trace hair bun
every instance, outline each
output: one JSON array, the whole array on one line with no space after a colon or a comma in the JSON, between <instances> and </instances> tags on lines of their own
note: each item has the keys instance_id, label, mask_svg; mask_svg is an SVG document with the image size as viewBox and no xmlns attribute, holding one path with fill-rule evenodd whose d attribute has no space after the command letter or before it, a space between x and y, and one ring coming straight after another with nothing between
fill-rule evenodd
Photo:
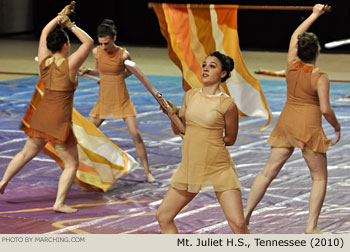
<instances>
[{"instance_id":1,"label":"hair bun","mask_svg":"<svg viewBox=\"0 0 350 252\"><path fill-rule=\"evenodd\" d=\"M108 19L104 19L101 24L106 25L113 26L111 27L115 28L115 24L113 20Z\"/></svg>"},{"instance_id":2,"label":"hair bun","mask_svg":"<svg viewBox=\"0 0 350 252\"><path fill-rule=\"evenodd\" d=\"M315 59L316 59L319 46L318 38L317 37L314 33L309 32L305 32L297 36L297 55L302 61L307 62L311 61Z\"/></svg>"},{"instance_id":3,"label":"hair bun","mask_svg":"<svg viewBox=\"0 0 350 252\"><path fill-rule=\"evenodd\" d=\"M115 22L112 20L108 19L104 19L100 25L98 26L97 31L97 37L104 37L109 36L112 38L117 35L117 31L115 26Z\"/></svg>"},{"instance_id":4,"label":"hair bun","mask_svg":"<svg viewBox=\"0 0 350 252\"><path fill-rule=\"evenodd\" d=\"M234 63L233 59L229 56L226 56L229 64L229 68L230 72L234 69Z\"/></svg>"},{"instance_id":5,"label":"hair bun","mask_svg":"<svg viewBox=\"0 0 350 252\"><path fill-rule=\"evenodd\" d=\"M298 43L301 48L304 48L305 47L309 44L310 40L310 39L303 34L301 35L299 35L298 38Z\"/></svg>"}]
</instances>

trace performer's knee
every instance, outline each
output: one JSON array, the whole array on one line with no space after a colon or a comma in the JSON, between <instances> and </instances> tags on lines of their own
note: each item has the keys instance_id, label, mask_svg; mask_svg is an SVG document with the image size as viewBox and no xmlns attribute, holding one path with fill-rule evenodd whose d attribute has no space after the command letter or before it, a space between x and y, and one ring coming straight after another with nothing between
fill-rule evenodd
<instances>
[{"instance_id":1,"label":"performer's knee","mask_svg":"<svg viewBox=\"0 0 350 252\"><path fill-rule=\"evenodd\" d=\"M137 131L131 132L130 133L130 134L132 138L135 143L142 143L142 141L143 143L142 138L138 130Z\"/></svg>"},{"instance_id":2,"label":"performer's knee","mask_svg":"<svg viewBox=\"0 0 350 252\"><path fill-rule=\"evenodd\" d=\"M260 175L264 180L265 181L269 183L275 178L277 174L271 171L270 172L262 171L260 174Z\"/></svg>"},{"instance_id":3,"label":"performer's knee","mask_svg":"<svg viewBox=\"0 0 350 252\"><path fill-rule=\"evenodd\" d=\"M246 224L244 218L241 219L229 220L228 221L229 225L230 225L235 233L245 233L246 228Z\"/></svg>"},{"instance_id":4,"label":"performer's knee","mask_svg":"<svg viewBox=\"0 0 350 252\"><path fill-rule=\"evenodd\" d=\"M160 225L169 223L173 221L173 219L169 217L169 215L160 208L159 207L156 213L156 218L158 222Z\"/></svg>"},{"instance_id":5,"label":"performer's knee","mask_svg":"<svg viewBox=\"0 0 350 252\"><path fill-rule=\"evenodd\" d=\"M22 149L16 156L17 160L20 160L24 162L27 162L35 156L27 149Z\"/></svg>"},{"instance_id":6,"label":"performer's knee","mask_svg":"<svg viewBox=\"0 0 350 252\"><path fill-rule=\"evenodd\" d=\"M68 160L67 162L67 160L63 162L64 166L64 168L70 170L74 171L74 170L76 171L78 169L79 165L79 160L77 159L72 159Z\"/></svg>"}]
</instances>

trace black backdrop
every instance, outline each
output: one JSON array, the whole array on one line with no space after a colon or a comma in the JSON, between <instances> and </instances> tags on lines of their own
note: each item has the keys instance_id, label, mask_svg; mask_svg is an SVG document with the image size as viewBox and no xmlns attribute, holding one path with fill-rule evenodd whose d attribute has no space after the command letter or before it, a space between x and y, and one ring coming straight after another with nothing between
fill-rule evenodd
<instances>
[{"instance_id":1,"label":"black backdrop","mask_svg":"<svg viewBox=\"0 0 350 252\"><path fill-rule=\"evenodd\" d=\"M118 43L131 45L166 46L166 43L160 32L156 16L153 10L148 8L148 1L120 0L101 0L92 2L85 0L77 0L75 22L86 31L95 39L97 26L105 17L115 21L118 32ZM268 10L238 10L238 29L240 41L240 45L242 49L259 50L287 50L289 39L293 31L312 11L290 11ZM332 12L326 13L315 22L309 30L317 34L322 45L327 42L342 39L350 38L350 1L344 0L337 0L333 1L323 2L332 6ZM34 0L33 4L35 36L39 37L41 30L45 25L64 5L71 1L61 0L52 1L44 0ZM194 1L166 1L176 3L203 3L257 5L289 5L312 6L320 1L272 0L245 0L237 1L233 0L229 1ZM332 52L350 52L350 45L331 50L326 50ZM154 2L163 2L155 0Z\"/></svg>"}]
</instances>

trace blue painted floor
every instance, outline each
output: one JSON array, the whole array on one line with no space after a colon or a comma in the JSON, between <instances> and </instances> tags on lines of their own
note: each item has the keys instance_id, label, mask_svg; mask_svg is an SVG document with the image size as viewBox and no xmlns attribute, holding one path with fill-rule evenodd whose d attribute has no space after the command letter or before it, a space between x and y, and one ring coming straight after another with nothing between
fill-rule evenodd
<instances>
[{"instance_id":1,"label":"blue painted floor","mask_svg":"<svg viewBox=\"0 0 350 252\"><path fill-rule=\"evenodd\" d=\"M138 112L137 118L147 150L151 170L157 180L154 184L146 184L142 167L119 179L110 191L105 193L85 192L74 184L68 196L67 204L78 206L79 213L68 215L54 213L50 208L54 202L58 179L61 171L58 165L44 154L40 154L25 167L9 184L4 195L0 195L0 233L159 233L159 227L155 218L155 213L169 185L169 181L175 169L181 161L181 138L173 136L168 118L159 109L159 105L136 78L129 77L127 83L131 98ZM308 200L311 181L308 169L299 150L296 150L278 176L271 184L265 196L252 217L249 227L252 233L304 233L308 210ZM342 128L342 137L340 142L328 151L329 178L327 194L318 225L323 231L333 233L350 233L350 167L350 99L343 98L350 93L350 84L331 83L331 102ZM26 137L18 128L37 81L37 76L0 83L0 176L2 176L8 164L13 157L24 145ZM274 125L263 131L258 130L266 121L260 118L251 117L240 120L240 128L237 143L229 149L242 185L243 202L245 206L251 184L266 162L270 147L265 143ZM176 221L180 233L231 233L214 193L202 192L177 216ZM133 144L123 120L107 120L100 128L104 134L139 161ZM73 105L82 114L87 117L98 97L98 83L81 77ZM286 99L286 89L284 81L273 81L261 80L261 86L276 121ZM181 105L183 94L180 77L162 76L148 76L156 88L168 99L177 105ZM327 136L332 136L333 128L324 120L324 129Z\"/></svg>"}]
</instances>

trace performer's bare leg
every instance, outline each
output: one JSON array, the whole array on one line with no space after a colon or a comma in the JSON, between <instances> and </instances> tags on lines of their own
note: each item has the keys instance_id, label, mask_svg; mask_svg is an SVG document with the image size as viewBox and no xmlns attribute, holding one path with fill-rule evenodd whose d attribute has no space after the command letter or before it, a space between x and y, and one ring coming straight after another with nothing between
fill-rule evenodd
<instances>
[{"instance_id":1,"label":"performer's bare leg","mask_svg":"<svg viewBox=\"0 0 350 252\"><path fill-rule=\"evenodd\" d=\"M15 156L11 161L8 166L2 179L0 183L0 194L3 194L8 183L24 166L26 164L36 156L41 150L45 145L46 143L45 141L39 138L35 138L29 137L28 138L22 150L18 153Z\"/></svg>"},{"instance_id":2,"label":"performer's bare leg","mask_svg":"<svg viewBox=\"0 0 350 252\"><path fill-rule=\"evenodd\" d=\"M178 232L177 228L175 224L174 219L179 212L198 194L194 193L191 193L184 190L178 190L170 186L162 202L157 211L156 217L158 222L160 226L161 233L166 234L177 234Z\"/></svg>"},{"instance_id":3,"label":"performer's bare leg","mask_svg":"<svg viewBox=\"0 0 350 252\"><path fill-rule=\"evenodd\" d=\"M323 233L318 229L317 224L320 213L324 200L326 194L327 182L327 158L325 153L317 153L317 155L311 156L303 154L304 158L309 168L312 179L312 186L310 194L309 203L309 213L308 220L305 233L312 234L319 233Z\"/></svg>"},{"instance_id":4,"label":"performer's bare leg","mask_svg":"<svg viewBox=\"0 0 350 252\"><path fill-rule=\"evenodd\" d=\"M57 144L54 145L56 151L58 155L62 161L64 166L64 170L63 170L59 180L57 193L56 200L52 209L57 212L68 213L74 213L78 211L78 210L69 206L65 205L65 200L69 190L70 189L75 178L79 163L77 145L64 145L64 146Z\"/></svg>"},{"instance_id":5,"label":"performer's bare leg","mask_svg":"<svg viewBox=\"0 0 350 252\"><path fill-rule=\"evenodd\" d=\"M235 234L249 234L249 230L245 222L243 211L242 199L240 190L228 190L226 191L220 192L216 192L216 195L219 202L231 229Z\"/></svg>"},{"instance_id":6,"label":"performer's bare leg","mask_svg":"<svg viewBox=\"0 0 350 252\"><path fill-rule=\"evenodd\" d=\"M142 138L138 129L138 126L137 121L135 116L131 116L133 117L128 117L124 118L124 120L129 130L129 132L132 138L136 148L137 153L142 163L144 168L144 172L149 183L153 183L155 180L152 175L149 168L148 159L146 149Z\"/></svg>"},{"instance_id":7,"label":"performer's bare leg","mask_svg":"<svg viewBox=\"0 0 350 252\"><path fill-rule=\"evenodd\" d=\"M97 128L101 125L104 120L104 119L97 118L93 117L90 117L89 119Z\"/></svg>"},{"instance_id":8,"label":"performer's bare leg","mask_svg":"<svg viewBox=\"0 0 350 252\"><path fill-rule=\"evenodd\" d=\"M285 163L294 151L294 148L280 148L272 147L270 153L268 160L262 172L258 175L253 183L252 187L251 187L246 207L244 213L246 224L249 225L250 218L253 211L257 205L263 197L269 185L272 181L277 175Z\"/></svg>"},{"instance_id":9,"label":"performer's bare leg","mask_svg":"<svg viewBox=\"0 0 350 252\"><path fill-rule=\"evenodd\" d=\"M149 168L148 159L146 149L141 136L138 130L138 127L136 117L128 117L124 118L124 120L129 130L129 132L132 138L136 148L137 153L142 163L144 168L144 172L146 176L147 182L151 183L155 182L155 180L152 175ZM97 128L101 125L104 120L105 119L94 118L96 117L90 117L89 119Z\"/></svg>"}]
</instances>

